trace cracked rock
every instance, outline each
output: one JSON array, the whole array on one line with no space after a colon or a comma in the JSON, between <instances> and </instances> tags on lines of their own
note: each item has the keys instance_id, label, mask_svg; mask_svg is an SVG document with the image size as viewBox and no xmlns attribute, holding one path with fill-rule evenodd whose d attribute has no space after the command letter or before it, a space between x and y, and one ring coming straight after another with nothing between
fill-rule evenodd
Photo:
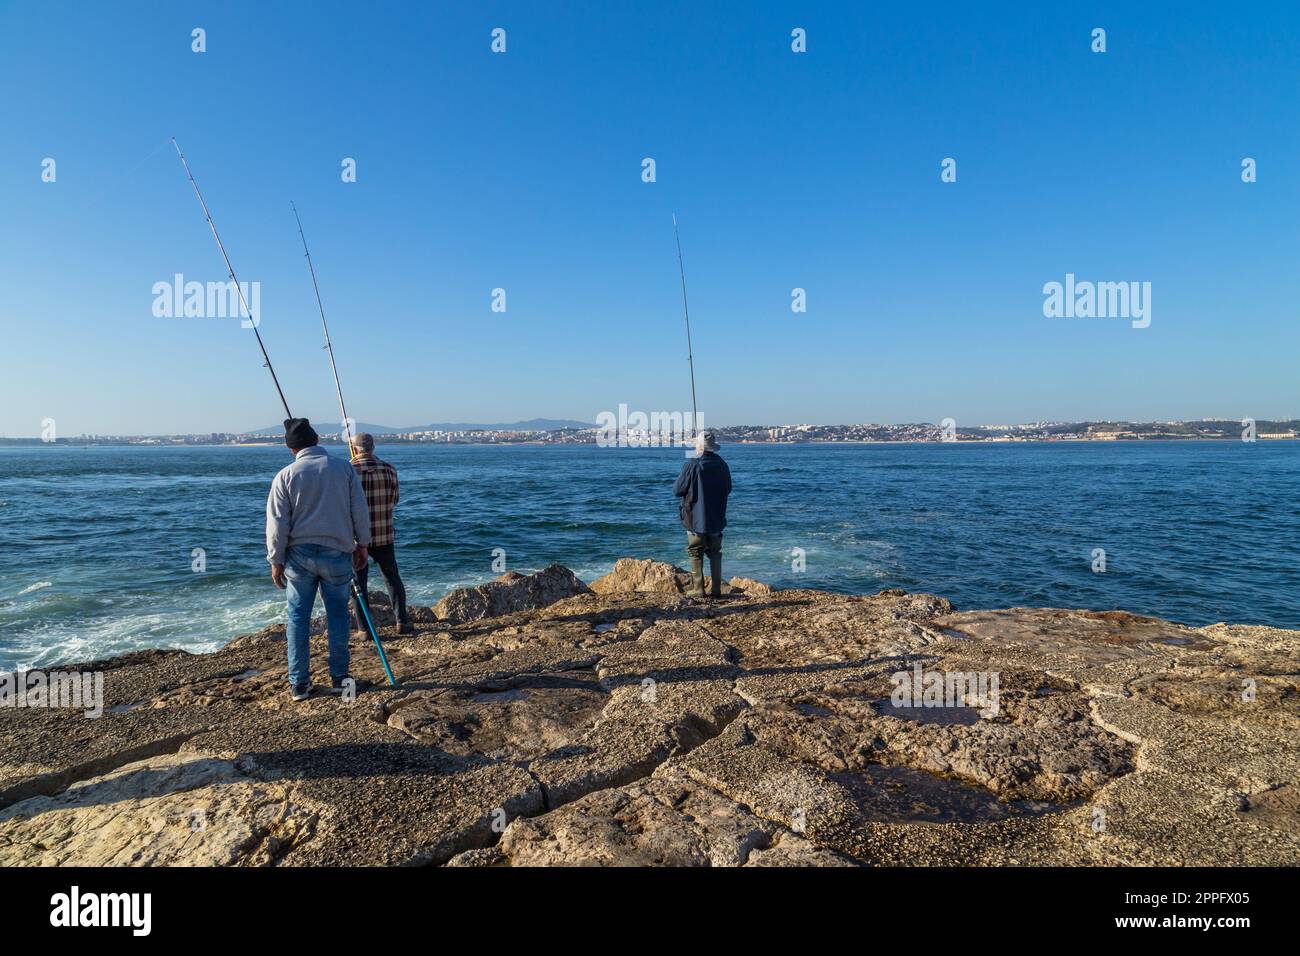
<instances>
[{"instance_id":1,"label":"cracked rock","mask_svg":"<svg viewBox=\"0 0 1300 956\"><path fill-rule=\"evenodd\" d=\"M1191 628L1126 613L1027 608L958 612L942 597L893 591L854 596L741 582L720 600L690 600L674 565L626 559L590 589L560 566L449 594L437 616L416 614L415 633L387 645L400 685L390 688L370 641L354 634L352 669L363 691L354 701L320 693L298 704L288 698L282 626L240 638L211 655L151 650L82 666L104 672L104 716L49 709L0 708L0 865L951 865L1295 865L1300 862L1300 633L1241 624ZM908 677L935 675L934 698L895 699ZM324 639L312 639L313 681L328 685ZM981 707L974 678L997 679L996 707Z\"/></svg>"}]
</instances>

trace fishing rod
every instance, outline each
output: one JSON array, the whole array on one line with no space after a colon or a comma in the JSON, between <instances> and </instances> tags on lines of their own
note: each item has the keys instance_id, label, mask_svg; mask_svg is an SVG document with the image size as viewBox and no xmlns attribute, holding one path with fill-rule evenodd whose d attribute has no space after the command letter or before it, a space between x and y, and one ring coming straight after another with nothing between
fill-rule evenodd
<instances>
[{"instance_id":1,"label":"fishing rod","mask_svg":"<svg viewBox=\"0 0 1300 956\"><path fill-rule=\"evenodd\" d=\"M692 432L698 432L698 413L696 397L696 390L693 363L693 354L689 318L689 312L680 239L676 217L674 211L672 219L679 263L679 272L681 280L683 303L688 351L688 362L690 373L692 400Z\"/></svg>"},{"instance_id":2,"label":"fishing rod","mask_svg":"<svg viewBox=\"0 0 1300 956\"><path fill-rule=\"evenodd\" d=\"M349 418L347 414L339 375L314 268L296 204L291 201L291 207L294 213L312 280L325 337L325 348L328 352L330 364L342 417L343 434L348 445L350 457L355 457ZM395 679L370 614L367 594L363 594L354 577L352 584L352 595L362 613L391 685L396 687Z\"/></svg>"},{"instance_id":3,"label":"fishing rod","mask_svg":"<svg viewBox=\"0 0 1300 956\"><path fill-rule=\"evenodd\" d=\"M355 457L350 428L350 420L347 414L331 339L326 320L316 275L296 204L291 201L291 207L294 213L312 280L325 338L325 348L328 352L342 418L343 435L348 444L350 457Z\"/></svg>"},{"instance_id":4,"label":"fishing rod","mask_svg":"<svg viewBox=\"0 0 1300 956\"><path fill-rule=\"evenodd\" d=\"M216 227L200 191L199 187L175 138L171 139L195 192L209 226L223 258L230 278L235 285L242 306L256 337L264 359L265 366L270 373L287 418L293 418L258 328L258 319L254 318L245 298L243 287L238 281Z\"/></svg>"},{"instance_id":5,"label":"fishing rod","mask_svg":"<svg viewBox=\"0 0 1300 956\"><path fill-rule=\"evenodd\" d=\"M198 185L179 146L173 136L172 142L183 165L216 241L230 276L236 287L242 305L257 338L266 366L270 373L288 420L293 418L254 318L248 306L225 249ZM396 682L369 613L368 607L362 598L354 577L352 581L352 592L357 599L391 685L395 686ZM337 372L335 372L336 386L338 381ZM331 347L331 365L333 360ZM340 389L340 403L342 398Z\"/></svg>"}]
</instances>

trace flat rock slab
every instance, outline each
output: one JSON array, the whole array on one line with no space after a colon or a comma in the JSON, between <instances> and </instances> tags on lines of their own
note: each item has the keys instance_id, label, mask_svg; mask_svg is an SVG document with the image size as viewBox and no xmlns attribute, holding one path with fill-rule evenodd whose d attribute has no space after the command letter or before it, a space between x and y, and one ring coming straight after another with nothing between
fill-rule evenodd
<instances>
[{"instance_id":1,"label":"flat rock slab","mask_svg":"<svg viewBox=\"0 0 1300 956\"><path fill-rule=\"evenodd\" d=\"M352 669L365 690L352 701L324 694L298 704L288 698L282 628L269 628L208 655L153 651L82 666L104 672L105 710L97 720L71 710L0 708L0 865L779 865L1300 864L1300 633L1239 625L1195 629L1122 612L1023 609L959 612L941 597L892 591L866 597L768 588L747 580L716 601L680 594L678 568L628 560L590 590L561 567L459 594L440 614L415 613L416 634L385 639L401 685L390 688L371 644L355 636ZM932 698L898 699L899 689L932 674ZM327 685L323 640L313 639L313 679ZM975 692L996 677L996 701Z\"/></svg>"},{"instance_id":2,"label":"flat rock slab","mask_svg":"<svg viewBox=\"0 0 1300 956\"><path fill-rule=\"evenodd\" d=\"M293 782L265 783L245 774L231 761L200 754L172 754L128 764L102 776L74 784L55 797L32 797L0 811L0 866L27 865L51 866L180 865L216 866L269 864L311 838L328 808L302 796Z\"/></svg>"},{"instance_id":3,"label":"flat rock slab","mask_svg":"<svg viewBox=\"0 0 1300 956\"><path fill-rule=\"evenodd\" d=\"M595 791L549 814L513 821L493 848L460 854L449 862L456 866L549 865L654 866L780 866L799 865L846 866L852 862L758 815L727 797L678 773Z\"/></svg>"}]
</instances>

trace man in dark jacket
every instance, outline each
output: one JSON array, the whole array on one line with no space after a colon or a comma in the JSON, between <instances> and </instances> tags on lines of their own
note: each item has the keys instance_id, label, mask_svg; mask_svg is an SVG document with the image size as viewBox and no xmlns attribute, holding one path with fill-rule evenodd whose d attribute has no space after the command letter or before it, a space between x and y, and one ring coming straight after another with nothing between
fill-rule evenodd
<instances>
[{"instance_id":1,"label":"man in dark jacket","mask_svg":"<svg viewBox=\"0 0 1300 956\"><path fill-rule=\"evenodd\" d=\"M703 555L708 554L711 574L710 596L721 596L721 557L722 533L726 523L726 507L732 484L728 465L717 453L719 446L714 432L706 430L696 436L696 457L687 460L674 486L674 494L681 499L681 520L688 534L687 551L691 559L692 589L689 593L696 597L704 597Z\"/></svg>"}]
</instances>

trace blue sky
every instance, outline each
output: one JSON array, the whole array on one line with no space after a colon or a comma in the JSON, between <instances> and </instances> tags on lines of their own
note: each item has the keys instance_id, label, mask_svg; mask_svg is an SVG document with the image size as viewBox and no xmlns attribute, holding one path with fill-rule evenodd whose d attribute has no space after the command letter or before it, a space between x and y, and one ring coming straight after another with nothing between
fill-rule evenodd
<instances>
[{"instance_id":1,"label":"blue sky","mask_svg":"<svg viewBox=\"0 0 1300 956\"><path fill-rule=\"evenodd\" d=\"M707 423L1082 419L1300 416L1296 379L1300 244L1297 10L1263 5L1017 5L713 4L0 4L0 259L7 282L0 306L6 372L0 379L0 435L35 435L53 417L60 434L234 430L265 426L283 417L251 334L232 319L154 317L155 281L223 279L221 261L168 137L183 145L241 279L262 283L262 333L295 413L331 418L335 405L311 289L288 202L296 201L308 231L352 415L370 422L503 421L540 416L593 420L602 409L690 409L671 211L681 220L702 408ZM1082 279L1152 283L1152 326L1138 330L1122 319L1044 318L1042 286L1069 273ZM792 288L807 289L808 312L790 312ZM1107 53L1090 52L1092 28L1107 29ZM1241 182L1242 158L1258 161L1258 183ZM807 30L807 54L790 51L792 28ZM492 28L507 30L507 53L490 52ZM957 183L939 181L944 157L957 159ZM357 160L357 183L340 181L343 157ZM192 28L207 30L207 53L191 52ZM491 312L491 289L505 288L508 312ZM657 183L641 182L642 158L656 159ZM57 160L57 182L40 181L44 157Z\"/></svg>"}]
</instances>

